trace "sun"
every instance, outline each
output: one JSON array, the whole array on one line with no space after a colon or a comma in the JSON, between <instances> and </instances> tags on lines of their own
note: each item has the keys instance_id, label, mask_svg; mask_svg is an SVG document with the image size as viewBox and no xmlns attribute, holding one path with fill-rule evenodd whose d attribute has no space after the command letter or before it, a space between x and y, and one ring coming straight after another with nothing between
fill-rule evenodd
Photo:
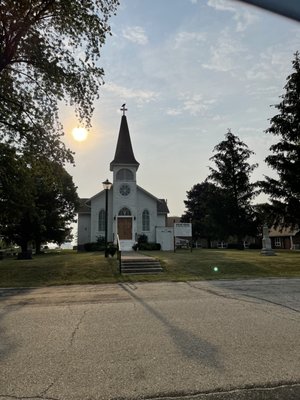
<instances>
[{"instance_id":1,"label":"sun","mask_svg":"<svg viewBox=\"0 0 300 400\"><path fill-rule=\"evenodd\" d=\"M75 140L81 142L86 140L88 135L88 131L84 128L82 127L72 128L72 135L74 139Z\"/></svg>"}]
</instances>

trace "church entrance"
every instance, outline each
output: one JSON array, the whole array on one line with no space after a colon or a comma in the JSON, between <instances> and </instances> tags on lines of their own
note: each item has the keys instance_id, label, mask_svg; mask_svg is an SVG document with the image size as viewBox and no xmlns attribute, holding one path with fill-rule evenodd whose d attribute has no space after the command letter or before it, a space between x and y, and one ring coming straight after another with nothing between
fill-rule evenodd
<instances>
[{"instance_id":1,"label":"church entrance","mask_svg":"<svg viewBox=\"0 0 300 400\"><path fill-rule=\"evenodd\" d=\"M119 239L122 240L132 240L132 217L118 217L118 231Z\"/></svg>"}]
</instances>

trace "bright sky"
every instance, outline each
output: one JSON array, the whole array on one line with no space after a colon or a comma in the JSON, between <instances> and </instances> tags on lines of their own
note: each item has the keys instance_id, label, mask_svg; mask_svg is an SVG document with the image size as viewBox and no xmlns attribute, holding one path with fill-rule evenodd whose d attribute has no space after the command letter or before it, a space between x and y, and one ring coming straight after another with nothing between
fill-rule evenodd
<instances>
[{"instance_id":1,"label":"bright sky","mask_svg":"<svg viewBox=\"0 0 300 400\"><path fill-rule=\"evenodd\" d=\"M75 142L71 136L71 129L78 125L70 111L63 112L63 123L67 133L66 143L75 153L76 167L67 167L77 185L79 197L91 197L103 188L101 182L113 178L108 166L114 155L121 117L120 107L125 101L128 109L127 118L135 157L140 163L137 178L138 184L159 198L167 199L171 215L182 215L187 192L194 184L202 182L208 175L213 148L221 141L229 128L256 153L251 161L261 164L253 175L253 180L262 179L264 174L272 174L263 161L274 138L263 131L269 127L268 119L278 112L269 105L279 103L287 75L292 71L291 64L295 51L300 49L300 24L290 20L236 1L220 0L122 0L117 15L111 19L112 36L108 37L103 49L100 64L105 69L105 83L100 92L100 99L96 101L92 128L87 140L83 142Z\"/></svg>"}]
</instances>

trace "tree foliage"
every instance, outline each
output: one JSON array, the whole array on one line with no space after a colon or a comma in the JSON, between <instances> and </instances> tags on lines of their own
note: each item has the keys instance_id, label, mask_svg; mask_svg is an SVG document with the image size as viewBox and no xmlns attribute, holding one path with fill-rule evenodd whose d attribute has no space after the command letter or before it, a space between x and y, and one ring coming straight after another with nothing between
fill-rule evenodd
<instances>
[{"instance_id":1,"label":"tree foliage","mask_svg":"<svg viewBox=\"0 0 300 400\"><path fill-rule=\"evenodd\" d=\"M215 163L215 168L210 167L211 174L207 178L223 190L226 203L227 223L226 229L228 236L236 236L239 241L247 235L255 234L255 227L251 202L256 194L256 184L250 182L250 177L257 164L249 164L248 159L253 153L242 141L229 130L225 136L225 140L219 143L214 149L215 155L209 159Z\"/></svg>"},{"instance_id":2,"label":"tree foliage","mask_svg":"<svg viewBox=\"0 0 300 400\"><path fill-rule=\"evenodd\" d=\"M187 200L184 201L186 209L185 213L182 217L182 222L187 222L192 221L193 233L193 238L196 240L205 238L208 242L210 248L212 240L225 240L227 236L227 228L228 223L226 205L227 205L226 194L223 189L219 188L214 184L207 181L204 181L193 186L190 191L187 192Z\"/></svg>"},{"instance_id":3,"label":"tree foliage","mask_svg":"<svg viewBox=\"0 0 300 400\"><path fill-rule=\"evenodd\" d=\"M99 88L103 81L103 70L98 64L101 48L110 29L108 22L110 16L115 13L119 1L113 0L2 0L0 5L0 142L12 144L20 150L30 153L41 153L58 162L72 161L72 154L61 141L62 129L58 119L58 106L60 101L65 100L75 107L78 117L89 126L93 109L93 101L98 96Z\"/></svg>"},{"instance_id":4,"label":"tree foliage","mask_svg":"<svg viewBox=\"0 0 300 400\"><path fill-rule=\"evenodd\" d=\"M266 177L264 182L260 182L264 192L270 196L272 207L273 220L275 225L288 226L300 225L300 59L298 51L293 61L293 71L287 78L287 82L284 88L286 92L281 96L282 101L275 106L280 112L270 120L270 127L266 132L279 137L279 141L270 147L271 154L265 160L270 167L277 173L278 177L274 178Z\"/></svg>"},{"instance_id":5,"label":"tree foliage","mask_svg":"<svg viewBox=\"0 0 300 400\"><path fill-rule=\"evenodd\" d=\"M19 219L22 214L24 209L30 207L32 204L32 182L27 170L27 165L24 159L19 155L17 155L15 150L4 144L0 143L0 228L10 223L14 224Z\"/></svg>"},{"instance_id":6,"label":"tree foliage","mask_svg":"<svg viewBox=\"0 0 300 400\"><path fill-rule=\"evenodd\" d=\"M28 242L34 242L38 251L42 243L50 241L60 244L70 235L70 223L74 222L75 214L78 204L78 198L72 178L60 164L43 157L36 157L31 159L27 156L18 155L15 151L6 145L1 144L2 155L0 159L0 202L1 206L0 221L1 234L8 242L12 242L21 246L24 253L27 249Z\"/></svg>"}]
</instances>

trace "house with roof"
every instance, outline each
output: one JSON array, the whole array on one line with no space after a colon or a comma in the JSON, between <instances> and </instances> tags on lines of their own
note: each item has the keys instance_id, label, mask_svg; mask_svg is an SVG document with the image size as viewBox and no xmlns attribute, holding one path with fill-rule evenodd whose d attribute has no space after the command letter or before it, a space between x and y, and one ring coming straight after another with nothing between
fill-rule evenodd
<instances>
[{"instance_id":1,"label":"house with roof","mask_svg":"<svg viewBox=\"0 0 300 400\"><path fill-rule=\"evenodd\" d=\"M137 185L137 172L140 164L136 159L133 150L127 120L125 113L125 106L123 106L120 128L114 157L110 164L110 170L113 174L113 180L111 188L107 191L107 241L116 243L118 235L120 242L122 251L131 250L140 235L146 235L149 242L158 243L162 240L161 232L163 232L166 225L168 210L166 200L158 198L141 187ZM106 191L102 190L90 198L82 198L80 208L78 212L78 248L82 247L85 243L96 242L99 237L104 237L106 232ZM163 249L169 250L166 246L163 242Z\"/></svg>"},{"instance_id":2,"label":"house with roof","mask_svg":"<svg viewBox=\"0 0 300 400\"><path fill-rule=\"evenodd\" d=\"M276 228L272 227L269 232L269 236L271 240L271 244L273 249L280 249L299 250L300 248L300 229L296 227L292 229L292 228L287 227L281 228Z\"/></svg>"}]
</instances>

